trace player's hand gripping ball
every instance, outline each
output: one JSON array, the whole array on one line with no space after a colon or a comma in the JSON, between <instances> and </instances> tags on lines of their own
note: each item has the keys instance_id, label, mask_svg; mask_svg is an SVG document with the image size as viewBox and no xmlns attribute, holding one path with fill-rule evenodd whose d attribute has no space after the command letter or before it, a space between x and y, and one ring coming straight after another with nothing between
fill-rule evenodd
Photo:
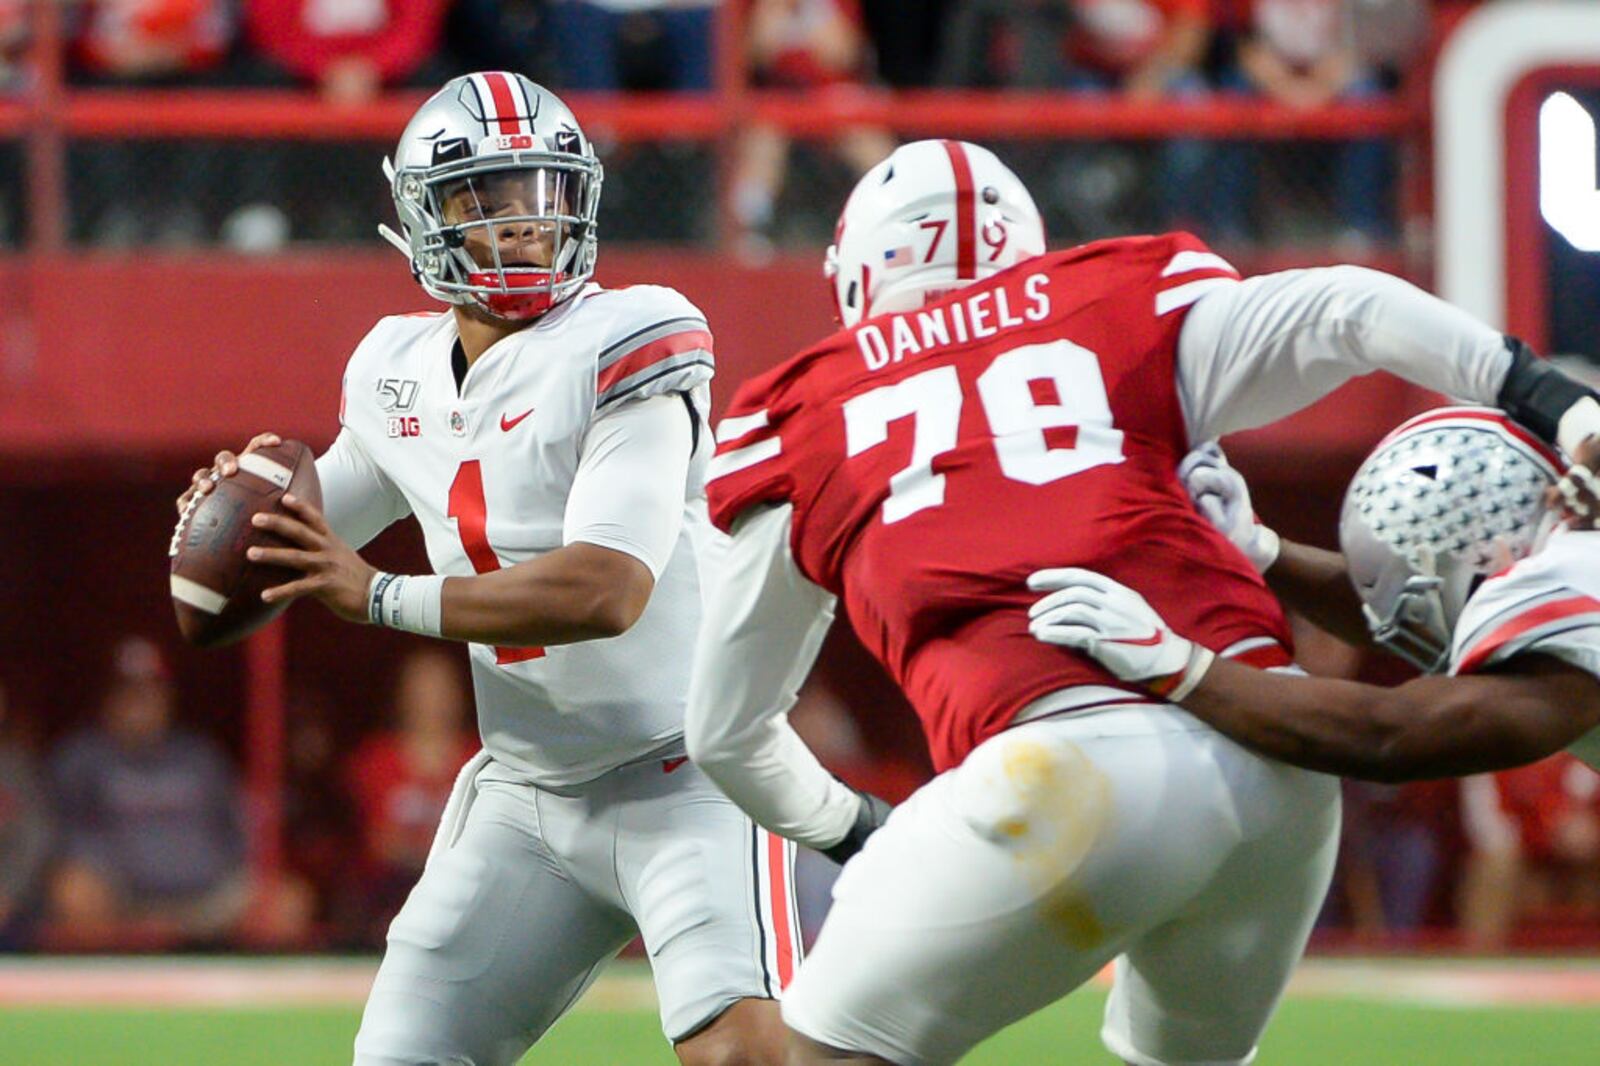
<instances>
[{"instance_id":1,"label":"player's hand gripping ball","mask_svg":"<svg viewBox=\"0 0 1600 1066\"><path fill-rule=\"evenodd\" d=\"M311 448L301 442L264 435L255 439L243 454L220 453L215 467L197 472L190 487L179 500L180 516L169 547L171 592L180 632L189 643L208 648L230 644L255 631L282 611L288 601L270 604L262 601L262 590L294 580L300 574L284 567L250 562L246 553L253 546L289 547L282 538L253 524L256 513L285 513L282 497L288 492L321 508L321 491Z\"/></svg>"}]
</instances>

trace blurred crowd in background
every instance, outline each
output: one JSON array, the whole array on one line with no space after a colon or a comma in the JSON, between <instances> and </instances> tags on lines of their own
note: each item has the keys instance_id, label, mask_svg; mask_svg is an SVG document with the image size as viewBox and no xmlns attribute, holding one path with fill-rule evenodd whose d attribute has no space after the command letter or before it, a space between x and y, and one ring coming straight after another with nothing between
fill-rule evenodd
<instances>
[{"instance_id":1,"label":"blurred crowd in background","mask_svg":"<svg viewBox=\"0 0 1600 1066\"><path fill-rule=\"evenodd\" d=\"M156 643L135 636L118 644L100 704L48 744L40 744L0 689L0 950L373 949L423 866L456 771L477 747L463 657L455 647L421 647L401 660L386 705L355 735L309 691L292 696L285 747L283 854L279 872L264 882L247 856L246 804L238 761L206 727L205 717L179 705L168 667ZM1347 782L1344 846L1321 926L1324 943L1498 950L1592 943L1600 931L1600 777L1566 755L1523 769L1490 776L1397 786ZM797 728L828 765L852 782L901 800L930 774L910 713L857 646L835 635L792 716ZM1316 673L1370 677L1395 669L1304 627L1297 634L1301 661ZM810 931L821 922L835 867L807 852L797 877L803 920Z\"/></svg>"},{"instance_id":2,"label":"blurred crowd in background","mask_svg":"<svg viewBox=\"0 0 1600 1066\"><path fill-rule=\"evenodd\" d=\"M1296 109L1390 98L1407 87L1409 66L1430 38L1429 0L760 0L720 0L739 12L739 79L758 89L840 95L867 87L1052 91L1081 100L1200 101L1213 94L1271 101ZM67 76L71 85L106 88L313 88L330 107L356 107L389 90L419 90L471 69L515 69L556 90L709 92L719 88L718 0L77 0L64 6ZM1325 144L1122 140L1109 128L1097 143L999 146L1040 197L1052 233L1070 239L1181 226L1200 228L1216 243L1332 241L1353 255L1396 239L1395 146L1377 138ZM387 144L129 140L76 145L70 155L74 239L109 246L222 242L241 250L270 251L290 241L367 241L386 200L376 164ZM895 144L887 129L848 125L819 142L792 146L780 129L754 122L739 135L729 193L743 251L758 256L772 246L826 240L836 203L855 178ZM602 224L609 240L706 240L715 228L713 148L665 129L659 141L607 151L605 129L594 130L609 168ZM30 90L28 0L0 0L1 80L16 95ZM23 223L15 209L4 212L14 241Z\"/></svg>"},{"instance_id":3,"label":"blurred crowd in background","mask_svg":"<svg viewBox=\"0 0 1600 1066\"><path fill-rule=\"evenodd\" d=\"M373 948L421 868L457 768L477 745L462 649L414 642L385 662L355 711L291 670L283 746L281 862L254 862L241 733L173 679L172 632L127 637L99 664L98 697L73 707L20 707L0 661L0 949ZM1419 67L1444 4L1396 0L727 0L742 5L740 64L753 89L832 95L867 89L1049 91L1066 106L1120 97L1150 104L1252 99L1302 111L1420 94ZM63 6L68 83L83 90L313 88L329 108L358 108L390 92L423 90L467 69L516 69L559 91L728 92L714 0L80 0ZM1600 778L1562 757L1512 774L1402 786L1347 785L1345 848L1323 923L1326 936L1493 948L1600 940ZM1315 142L1120 138L1110 129L1102 139L995 144L1039 198L1053 243L1185 225L1221 245L1317 247L1322 259L1358 257L1403 239L1398 141L1364 136ZM261 253L304 242L368 243L391 210L378 167L387 141L154 140L129 136L73 142L67 150L71 240L107 247L211 246ZM893 148L889 129L848 124L826 139L795 144L781 128L754 122L723 146L662 131L658 140L614 143L592 126L608 171L600 220L605 241L711 242L716 232L718 151L724 151L734 253L757 259L778 248L819 249L854 178ZM890 684L848 637L833 636L793 718L828 764L856 784L901 799L930 774L914 720ZM16 99L35 90L27 0L0 0L0 85ZM1307 630L1298 634L1302 662L1315 673L1395 680L1394 667ZM25 239L19 147L0 142L0 244ZM819 920L831 869L814 855L800 877L807 923Z\"/></svg>"}]
</instances>

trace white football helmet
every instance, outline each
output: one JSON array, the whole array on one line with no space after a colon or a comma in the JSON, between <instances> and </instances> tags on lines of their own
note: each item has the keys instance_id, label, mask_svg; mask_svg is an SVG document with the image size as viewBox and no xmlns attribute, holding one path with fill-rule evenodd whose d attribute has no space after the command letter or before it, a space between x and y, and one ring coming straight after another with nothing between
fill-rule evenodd
<instances>
[{"instance_id":1,"label":"white football helmet","mask_svg":"<svg viewBox=\"0 0 1600 1066\"><path fill-rule=\"evenodd\" d=\"M602 182L602 167L571 111L559 98L518 73L485 72L456 77L424 103L406 126L392 159L384 161L403 236L382 225L379 232L409 257L414 276L429 294L450 304L478 306L500 319L528 321L578 293L593 274L597 250L596 220ZM502 241L525 249L539 242L549 243L548 263L503 257ZM469 241L479 246L479 257L470 254Z\"/></svg>"},{"instance_id":2,"label":"white football helmet","mask_svg":"<svg viewBox=\"0 0 1600 1066\"><path fill-rule=\"evenodd\" d=\"M1447 667L1453 627L1479 580L1530 554L1547 528L1544 492L1557 481L1562 463L1557 453L1496 409L1476 407L1445 407L1426 412L1405 422L1382 441L1361 466L1345 495L1340 522L1341 547L1375 642L1430 673Z\"/></svg>"},{"instance_id":3,"label":"white football helmet","mask_svg":"<svg viewBox=\"0 0 1600 1066\"><path fill-rule=\"evenodd\" d=\"M1021 180L988 149L962 141L924 140L903 145L861 177L841 213L825 265L840 320L847 328L874 314L915 309L956 289L1044 252L1046 239L1039 211Z\"/></svg>"}]
</instances>

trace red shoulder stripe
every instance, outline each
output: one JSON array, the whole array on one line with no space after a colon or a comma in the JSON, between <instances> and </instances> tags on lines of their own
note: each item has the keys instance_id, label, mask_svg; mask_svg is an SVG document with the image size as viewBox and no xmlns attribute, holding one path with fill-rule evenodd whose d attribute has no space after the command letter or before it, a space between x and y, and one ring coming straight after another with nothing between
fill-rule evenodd
<instances>
[{"instance_id":1,"label":"red shoulder stripe","mask_svg":"<svg viewBox=\"0 0 1600 1066\"><path fill-rule=\"evenodd\" d=\"M668 357L696 350L713 351L713 340L709 331L702 329L692 329L659 338L644 345L613 363L597 376L597 393L603 393L621 381Z\"/></svg>"},{"instance_id":2,"label":"red shoulder stripe","mask_svg":"<svg viewBox=\"0 0 1600 1066\"><path fill-rule=\"evenodd\" d=\"M1569 598L1543 603L1503 623L1480 640L1461 660L1456 669L1457 674L1472 673L1484 664L1494 652L1517 637L1538 626L1564 618L1587 613L1600 613L1600 601L1581 595L1576 595Z\"/></svg>"}]
</instances>

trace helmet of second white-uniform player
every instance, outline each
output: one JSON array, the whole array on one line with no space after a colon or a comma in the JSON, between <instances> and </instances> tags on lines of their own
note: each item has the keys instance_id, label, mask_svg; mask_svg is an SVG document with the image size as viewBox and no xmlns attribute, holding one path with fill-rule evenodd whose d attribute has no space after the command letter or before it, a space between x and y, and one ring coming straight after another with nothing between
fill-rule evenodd
<instances>
[{"instance_id":1,"label":"helmet of second white-uniform player","mask_svg":"<svg viewBox=\"0 0 1600 1066\"><path fill-rule=\"evenodd\" d=\"M925 140L903 145L864 175L853 190L837 222L834 244L828 249L825 273L831 284L840 321L847 327L875 314L915 309L949 292L1044 252L1045 236L1040 213L1022 181L989 150L964 141Z\"/></svg>"},{"instance_id":2,"label":"helmet of second white-uniform player","mask_svg":"<svg viewBox=\"0 0 1600 1066\"><path fill-rule=\"evenodd\" d=\"M597 250L596 220L602 182L602 167L571 111L558 97L519 74L486 71L454 78L422 105L404 130L392 160L384 160L403 236L380 226L383 235L409 256L415 278L431 296L456 305L477 306L497 318L515 321L534 319L579 292L593 274Z\"/></svg>"},{"instance_id":3,"label":"helmet of second white-uniform player","mask_svg":"<svg viewBox=\"0 0 1600 1066\"><path fill-rule=\"evenodd\" d=\"M1340 539L1350 577L1361 599L1375 641L1428 672L1439 672L1447 666L1452 632L1465 603L1482 579L1531 553L1546 528L1545 490L1556 482L1562 462L1554 451L1496 409L1446 406L1409 419L1384 439L1364 462L1347 490L1341 514Z\"/></svg>"}]
</instances>

